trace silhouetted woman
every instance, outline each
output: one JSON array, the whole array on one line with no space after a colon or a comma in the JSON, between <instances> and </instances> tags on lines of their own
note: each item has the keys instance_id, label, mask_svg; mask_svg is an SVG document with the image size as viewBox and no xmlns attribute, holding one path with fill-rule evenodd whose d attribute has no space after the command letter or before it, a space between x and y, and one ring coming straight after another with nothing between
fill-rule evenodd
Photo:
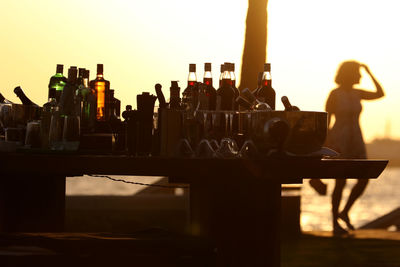
<instances>
[{"instance_id":1,"label":"silhouetted woman","mask_svg":"<svg viewBox=\"0 0 400 267\"><path fill-rule=\"evenodd\" d=\"M359 123L359 117L362 110L361 100L371 100L381 98L384 94L383 89L372 74L367 66L354 61L346 61L339 66L335 80L339 87L331 91L326 103L326 110L328 113L328 124L329 126L333 114L335 117L335 122L332 128L329 128L326 145L331 148L340 153L340 158L355 159L363 159L367 158L365 145ZM333 228L334 234L343 234L348 232L339 225L338 219L343 220L349 229L354 230L349 218L349 211L354 203L363 193L368 183L368 179L358 179L351 192L344 209L340 212L338 211L342 195L343 189L346 183L346 179L336 179L335 187L332 194L332 210ZM361 76L360 71L363 67L374 83L376 91L374 92L354 88L354 85L359 84ZM320 181L314 180L309 182L313 185Z\"/></svg>"}]
</instances>

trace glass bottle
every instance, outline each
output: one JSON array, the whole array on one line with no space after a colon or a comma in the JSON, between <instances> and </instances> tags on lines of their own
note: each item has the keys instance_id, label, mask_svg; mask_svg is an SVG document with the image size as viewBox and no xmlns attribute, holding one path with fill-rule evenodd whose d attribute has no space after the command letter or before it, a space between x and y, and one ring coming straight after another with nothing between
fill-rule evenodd
<instances>
[{"instance_id":1,"label":"glass bottle","mask_svg":"<svg viewBox=\"0 0 400 267\"><path fill-rule=\"evenodd\" d=\"M65 85L67 80L66 77L63 76L63 65L61 64L57 64L56 69L56 74L51 77L49 83L48 87L49 91L48 96L50 100L50 95L55 95L56 101L58 102L62 93L62 91Z\"/></svg>"},{"instance_id":2,"label":"glass bottle","mask_svg":"<svg viewBox=\"0 0 400 267\"><path fill-rule=\"evenodd\" d=\"M220 87L217 91L217 110L222 110L227 111L234 110L235 96L236 95L235 90L232 86L232 81L230 76L230 72L226 66L227 65L225 65Z\"/></svg>"},{"instance_id":3,"label":"glass bottle","mask_svg":"<svg viewBox=\"0 0 400 267\"><path fill-rule=\"evenodd\" d=\"M178 84L178 81L171 81L170 94L170 100L169 105L170 109L174 110L178 110L181 109L181 103L180 92L180 88Z\"/></svg>"},{"instance_id":4,"label":"glass bottle","mask_svg":"<svg viewBox=\"0 0 400 267\"><path fill-rule=\"evenodd\" d=\"M94 90L96 92L97 98L97 108L96 117L98 121L107 121L108 119L107 114L109 114L108 109L109 111L109 104L108 97L109 99L110 82L104 79L103 72L103 64L97 64L97 74L96 79L91 81L90 84L90 88Z\"/></svg>"},{"instance_id":5,"label":"glass bottle","mask_svg":"<svg viewBox=\"0 0 400 267\"><path fill-rule=\"evenodd\" d=\"M189 64L188 84L186 89L184 90L182 99L183 105L185 110L192 110L192 111L196 108L197 100L197 89L196 85L197 85L196 64Z\"/></svg>"},{"instance_id":6,"label":"glass bottle","mask_svg":"<svg viewBox=\"0 0 400 267\"><path fill-rule=\"evenodd\" d=\"M203 82L205 85L205 95L207 98L208 107L206 108L209 110L215 110L216 108L216 90L213 86L212 74L211 69L211 63L205 63L204 72Z\"/></svg>"},{"instance_id":7,"label":"glass bottle","mask_svg":"<svg viewBox=\"0 0 400 267\"><path fill-rule=\"evenodd\" d=\"M21 101L23 105L29 105L38 106L38 105L34 103L26 96L24 92L20 86L19 86L14 89L14 92Z\"/></svg>"},{"instance_id":8,"label":"glass bottle","mask_svg":"<svg viewBox=\"0 0 400 267\"><path fill-rule=\"evenodd\" d=\"M275 109L275 99L276 95L274 90L272 87L271 65L270 63L265 63L264 65L264 69L261 86L256 93L256 96L259 101L267 103L274 111Z\"/></svg>"}]
</instances>

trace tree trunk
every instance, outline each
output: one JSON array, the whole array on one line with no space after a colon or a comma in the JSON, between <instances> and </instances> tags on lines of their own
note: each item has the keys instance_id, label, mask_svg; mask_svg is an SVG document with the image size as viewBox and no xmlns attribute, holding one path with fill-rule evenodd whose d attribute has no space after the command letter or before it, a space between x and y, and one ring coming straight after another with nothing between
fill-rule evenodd
<instances>
[{"instance_id":1,"label":"tree trunk","mask_svg":"<svg viewBox=\"0 0 400 267\"><path fill-rule=\"evenodd\" d=\"M253 91L257 86L257 78L259 72L263 71L263 65L266 61L267 33L267 6L268 0L248 0L248 9L246 21L246 28L244 48L242 58L241 81L239 88L241 89L248 88Z\"/></svg>"}]
</instances>

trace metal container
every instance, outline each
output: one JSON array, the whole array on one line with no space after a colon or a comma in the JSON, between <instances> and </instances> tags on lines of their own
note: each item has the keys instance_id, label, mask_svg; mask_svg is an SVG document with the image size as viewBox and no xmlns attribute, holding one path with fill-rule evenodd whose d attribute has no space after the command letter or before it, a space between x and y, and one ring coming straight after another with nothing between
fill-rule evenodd
<instances>
[{"instance_id":1,"label":"metal container","mask_svg":"<svg viewBox=\"0 0 400 267\"><path fill-rule=\"evenodd\" d=\"M307 154L321 150L326 138L328 125L327 124L327 112L299 111L254 111L252 112L243 114L247 120L246 124L250 126L249 132L251 137L258 147L262 147L262 150L267 151L273 148L279 148L279 142L281 142L281 148L285 151L299 155ZM287 124L286 130L281 127L282 133L279 132L271 133L270 125L277 121Z\"/></svg>"}]
</instances>

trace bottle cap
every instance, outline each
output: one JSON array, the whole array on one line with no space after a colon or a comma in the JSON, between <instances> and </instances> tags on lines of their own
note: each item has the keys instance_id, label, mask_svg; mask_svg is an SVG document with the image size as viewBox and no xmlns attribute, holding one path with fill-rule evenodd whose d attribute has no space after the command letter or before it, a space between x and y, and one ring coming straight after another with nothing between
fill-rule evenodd
<instances>
[{"instance_id":1,"label":"bottle cap","mask_svg":"<svg viewBox=\"0 0 400 267\"><path fill-rule=\"evenodd\" d=\"M171 81L171 87L169 88L173 89L171 88L180 89L179 84L178 86L178 81Z\"/></svg>"},{"instance_id":2,"label":"bottle cap","mask_svg":"<svg viewBox=\"0 0 400 267\"><path fill-rule=\"evenodd\" d=\"M189 72L196 72L196 64L189 64Z\"/></svg>"},{"instance_id":3,"label":"bottle cap","mask_svg":"<svg viewBox=\"0 0 400 267\"><path fill-rule=\"evenodd\" d=\"M224 71L231 71L231 63L230 62L226 62L224 63L225 67Z\"/></svg>"},{"instance_id":4,"label":"bottle cap","mask_svg":"<svg viewBox=\"0 0 400 267\"><path fill-rule=\"evenodd\" d=\"M206 71L211 71L211 63L205 63L205 68L204 66L205 70Z\"/></svg>"},{"instance_id":5,"label":"bottle cap","mask_svg":"<svg viewBox=\"0 0 400 267\"><path fill-rule=\"evenodd\" d=\"M225 70L225 64L221 64L220 68L220 72L224 72Z\"/></svg>"},{"instance_id":6,"label":"bottle cap","mask_svg":"<svg viewBox=\"0 0 400 267\"><path fill-rule=\"evenodd\" d=\"M76 82L77 74L77 70L76 66L74 69L74 67L70 67L68 70L68 81L74 83Z\"/></svg>"},{"instance_id":7,"label":"bottle cap","mask_svg":"<svg viewBox=\"0 0 400 267\"><path fill-rule=\"evenodd\" d=\"M97 64L97 73L99 74L103 74L103 69L104 71L103 67L103 64Z\"/></svg>"},{"instance_id":8,"label":"bottle cap","mask_svg":"<svg viewBox=\"0 0 400 267\"><path fill-rule=\"evenodd\" d=\"M89 78L90 72L90 71L85 69L84 73L83 74L83 78Z\"/></svg>"},{"instance_id":9,"label":"bottle cap","mask_svg":"<svg viewBox=\"0 0 400 267\"><path fill-rule=\"evenodd\" d=\"M79 73L78 71L79 74L78 75L79 77L83 77L85 69L86 68L79 68Z\"/></svg>"},{"instance_id":10,"label":"bottle cap","mask_svg":"<svg viewBox=\"0 0 400 267\"><path fill-rule=\"evenodd\" d=\"M63 71L63 64L57 64L56 71L56 73L61 73L62 75Z\"/></svg>"},{"instance_id":11,"label":"bottle cap","mask_svg":"<svg viewBox=\"0 0 400 267\"><path fill-rule=\"evenodd\" d=\"M264 66L264 71L271 71L271 64L269 63L265 63Z\"/></svg>"}]
</instances>

